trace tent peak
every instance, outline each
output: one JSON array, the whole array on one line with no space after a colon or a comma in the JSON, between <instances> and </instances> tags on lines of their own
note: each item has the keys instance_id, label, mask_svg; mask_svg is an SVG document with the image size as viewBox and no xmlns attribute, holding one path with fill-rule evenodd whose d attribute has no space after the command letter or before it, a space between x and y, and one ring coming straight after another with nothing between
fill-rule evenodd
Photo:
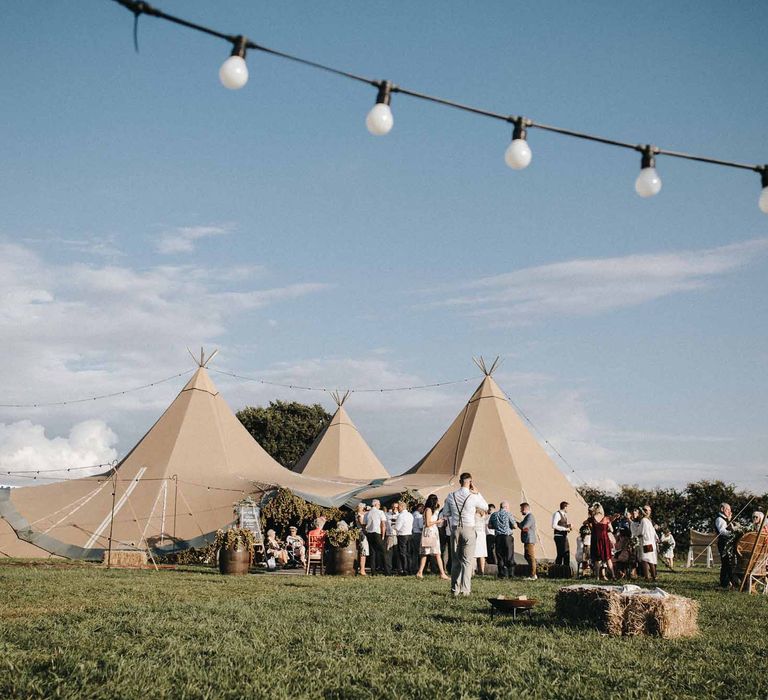
<instances>
[{"instance_id":1,"label":"tent peak","mask_svg":"<svg viewBox=\"0 0 768 700\"><path fill-rule=\"evenodd\" d=\"M472 358L477 367L481 370L486 377L490 377L500 364L501 360L500 356L497 355L496 357L490 365L487 364L483 356L475 357Z\"/></svg>"},{"instance_id":2,"label":"tent peak","mask_svg":"<svg viewBox=\"0 0 768 700\"><path fill-rule=\"evenodd\" d=\"M205 352L203 347L200 348L200 355L199 359L187 346L187 350L190 355L199 368L206 368L209 362L218 354L219 350L217 349L215 350L206 357Z\"/></svg>"},{"instance_id":3,"label":"tent peak","mask_svg":"<svg viewBox=\"0 0 768 700\"><path fill-rule=\"evenodd\" d=\"M347 399L350 394L350 390L346 390L343 394L337 390L332 392L331 391L331 396L339 408L341 408Z\"/></svg>"}]
</instances>

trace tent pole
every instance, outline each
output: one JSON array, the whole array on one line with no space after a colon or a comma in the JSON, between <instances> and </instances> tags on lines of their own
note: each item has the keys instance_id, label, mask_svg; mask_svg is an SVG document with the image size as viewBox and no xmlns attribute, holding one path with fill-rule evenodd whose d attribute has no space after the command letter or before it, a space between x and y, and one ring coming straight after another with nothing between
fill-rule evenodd
<instances>
[{"instance_id":1,"label":"tent pole","mask_svg":"<svg viewBox=\"0 0 768 700\"><path fill-rule=\"evenodd\" d=\"M178 489L178 474L173 474L172 478L175 484L174 499L173 526L174 547L176 542L176 531L177 511Z\"/></svg>"},{"instance_id":2,"label":"tent pole","mask_svg":"<svg viewBox=\"0 0 768 700\"><path fill-rule=\"evenodd\" d=\"M112 502L110 520L110 526L108 542L108 549L107 568L111 568L111 555L112 549L113 529L116 493L116 483L117 485L116 477L117 471L115 467L112 476L112 484L113 488L112 495Z\"/></svg>"}]
</instances>

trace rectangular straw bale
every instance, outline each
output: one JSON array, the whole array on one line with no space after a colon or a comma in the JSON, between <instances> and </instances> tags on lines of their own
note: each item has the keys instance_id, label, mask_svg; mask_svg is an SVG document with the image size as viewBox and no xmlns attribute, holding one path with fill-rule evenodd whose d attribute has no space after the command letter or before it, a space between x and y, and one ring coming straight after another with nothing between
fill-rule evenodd
<instances>
[{"instance_id":1,"label":"rectangular straw bale","mask_svg":"<svg viewBox=\"0 0 768 700\"><path fill-rule=\"evenodd\" d=\"M595 588L569 588L560 589L556 596L556 613L561 618L575 623L586 622L591 624L601 631L613 636L621 636L623 629L625 598L616 590L606 590Z\"/></svg>"},{"instance_id":2,"label":"rectangular straw bale","mask_svg":"<svg viewBox=\"0 0 768 700\"><path fill-rule=\"evenodd\" d=\"M668 639L694 636L698 634L698 621L699 602L680 596L672 595L663 597L639 595L626 596L623 632L626 636L645 635L658 636Z\"/></svg>"},{"instance_id":3,"label":"rectangular straw bale","mask_svg":"<svg viewBox=\"0 0 768 700\"><path fill-rule=\"evenodd\" d=\"M103 563L106 567L108 561L110 562L110 566L116 568L142 568L147 566L147 555L145 551L129 550L113 550L110 558L108 551L103 554Z\"/></svg>"}]
</instances>

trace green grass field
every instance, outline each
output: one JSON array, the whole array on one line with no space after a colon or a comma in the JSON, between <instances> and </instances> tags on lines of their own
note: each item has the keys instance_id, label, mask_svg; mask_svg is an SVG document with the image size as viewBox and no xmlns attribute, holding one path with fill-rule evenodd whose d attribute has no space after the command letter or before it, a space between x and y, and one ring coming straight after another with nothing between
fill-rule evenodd
<instances>
[{"instance_id":1,"label":"green grass field","mask_svg":"<svg viewBox=\"0 0 768 700\"><path fill-rule=\"evenodd\" d=\"M663 575L660 586L701 601L700 638L672 641L649 638L609 638L589 629L566 627L554 617L554 594L562 582L474 580L472 598L453 601L445 584L434 577L357 579L260 574L243 577L223 577L209 571L142 571L108 570L95 566L9 565L0 565L0 697L195 698L285 697L364 698L508 698L516 696L551 698L765 698L768 691L768 598L716 591L716 570ZM486 596L523 594L541 599L540 609L530 622L500 617L490 621Z\"/></svg>"}]
</instances>

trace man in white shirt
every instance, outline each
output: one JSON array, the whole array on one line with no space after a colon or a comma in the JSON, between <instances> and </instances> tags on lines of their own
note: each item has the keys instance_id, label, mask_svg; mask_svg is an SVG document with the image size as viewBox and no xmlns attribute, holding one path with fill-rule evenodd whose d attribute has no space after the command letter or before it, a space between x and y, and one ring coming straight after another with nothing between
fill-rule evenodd
<instances>
[{"instance_id":1,"label":"man in white shirt","mask_svg":"<svg viewBox=\"0 0 768 700\"><path fill-rule=\"evenodd\" d=\"M399 505L396 501L391 507L386 509L385 513L387 517L386 525L385 550L388 563L393 574L399 573L399 562L397 554L397 535L394 528L396 519L399 512Z\"/></svg>"},{"instance_id":2,"label":"man in white shirt","mask_svg":"<svg viewBox=\"0 0 768 700\"><path fill-rule=\"evenodd\" d=\"M395 521L394 528L397 538L397 550L400 574L404 576L410 574L414 574L411 542L413 538L413 531L414 517L408 510L404 502L402 501L398 503L398 513Z\"/></svg>"},{"instance_id":3,"label":"man in white shirt","mask_svg":"<svg viewBox=\"0 0 768 700\"><path fill-rule=\"evenodd\" d=\"M447 497L442 513L449 523L451 531L451 591L454 597L469 596L471 592L471 581L475 560L476 533L475 524L476 509L488 510L488 504L472 483L471 473L463 472L459 478L461 487Z\"/></svg>"},{"instance_id":4,"label":"man in white shirt","mask_svg":"<svg viewBox=\"0 0 768 700\"><path fill-rule=\"evenodd\" d=\"M382 563L385 575L391 575L391 570L386 555L384 547L384 538L386 534L387 520L386 514L380 510L380 501L377 499L373 499L371 509L366 513L365 520L365 530L370 552L370 560L371 576L377 575L377 566Z\"/></svg>"},{"instance_id":5,"label":"man in white shirt","mask_svg":"<svg viewBox=\"0 0 768 700\"><path fill-rule=\"evenodd\" d=\"M560 509L554 513L552 517L552 526L554 533L554 540L556 548L556 557L555 566L570 566L570 554L568 536L572 527L568 519L567 511L569 504L565 501L560 503Z\"/></svg>"},{"instance_id":6,"label":"man in white shirt","mask_svg":"<svg viewBox=\"0 0 768 700\"><path fill-rule=\"evenodd\" d=\"M721 560L720 579L720 585L726 590L733 587L738 587L739 581L734 572L734 558L732 548L730 547L733 534L733 529L731 524L732 516L732 511L731 506L727 503L721 503L718 515L715 521L715 527L718 537L717 542L718 552Z\"/></svg>"}]
</instances>

